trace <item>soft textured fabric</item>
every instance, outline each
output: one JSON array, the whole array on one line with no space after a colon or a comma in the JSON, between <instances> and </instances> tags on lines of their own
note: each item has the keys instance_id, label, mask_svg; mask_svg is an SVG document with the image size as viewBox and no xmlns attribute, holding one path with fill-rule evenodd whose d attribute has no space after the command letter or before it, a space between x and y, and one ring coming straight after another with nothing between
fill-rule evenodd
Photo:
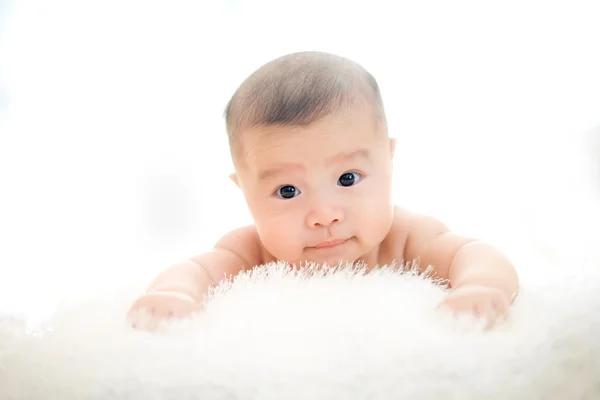
<instances>
[{"instance_id":1,"label":"soft textured fabric","mask_svg":"<svg viewBox=\"0 0 600 400\"><path fill-rule=\"evenodd\" d=\"M284 264L270 264L238 276L232 284L219 286L201 314L190 319L162 326L156 334L132 330L123 318L130 303L140 293L136 287L92 295L88 299L59 309L43 326L32 330L13 318L3 317L0 324L0 398L4 400L73 399L312 399L600 399L600 269L557 270L543 276L532 274L522 277L522 290L512 309L511 318L491 331L482 331L481 325L469 320L455 320L435 308L445 294L445 288L411 271L388 267L367 274L356 268L295 270Z\"/></svg>"}]
</instances>

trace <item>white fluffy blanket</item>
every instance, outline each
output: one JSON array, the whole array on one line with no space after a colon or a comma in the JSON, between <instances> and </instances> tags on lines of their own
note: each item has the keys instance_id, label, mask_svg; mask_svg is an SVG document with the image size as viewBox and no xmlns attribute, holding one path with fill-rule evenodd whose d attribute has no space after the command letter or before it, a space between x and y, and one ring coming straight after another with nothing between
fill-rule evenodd
<instances>
[{"instance_id":1,"label":"white fluffy blanket","mask_svg":"<svg viewBox=\"0 0 600 400\"><path fill-rule=\"evenodd\" d=\"M470 320L455 321L434 309L445 294L443 288L416 274L388 268L366 275L350 267L328 272L299 273L284 265L270 265L239 276L232 286L220 286L202 314L192 319L163 327L160 333L135 332L124 321L125 312L138 291L131 288L122 292L108 292L59 310L41 329L30 330L18 321L4 316L0 325L0 396L1 400L76 399L312 399L600 399L600 270L557 272L553 275L524 277L521 294L514 304L510 320L487 333Z\"/></svg>"}]
</instances>

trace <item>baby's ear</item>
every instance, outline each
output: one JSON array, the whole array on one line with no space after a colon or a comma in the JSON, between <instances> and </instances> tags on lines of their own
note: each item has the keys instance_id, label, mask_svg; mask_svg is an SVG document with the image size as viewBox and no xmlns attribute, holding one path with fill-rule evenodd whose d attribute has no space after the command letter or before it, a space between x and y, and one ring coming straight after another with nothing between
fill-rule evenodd
<instances>
[{"instance_id":1,"label":"baby's ear","mask_svg":"<svg viewBox=\"0 0 600 400\"><path fill-rule=\"evenodd\" d=\"M390 138L390 157L393 159L395 153L396 143L396 138Z\"/></svg>"},{"instance_id":2,"label":"baby's ear","mask_svg":"<svg viewBox=\"0 0 600 400\"><path fill-rule=\"evenodd\" d=\"M234 183L235 184L239 187L239 181L236 173L231 173L229 176L229 177Z\"/></svg>"}]
</instances>

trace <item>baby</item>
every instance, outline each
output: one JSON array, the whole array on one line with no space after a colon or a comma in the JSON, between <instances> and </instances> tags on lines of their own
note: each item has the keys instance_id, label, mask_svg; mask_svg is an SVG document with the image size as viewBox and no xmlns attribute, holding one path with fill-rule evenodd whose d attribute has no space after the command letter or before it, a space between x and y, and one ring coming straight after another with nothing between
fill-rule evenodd
<instances>
[{"instance_id":1,"label":"baby","mask_svg":"<svg viewBox=\"0 0 600 400\"><path fill-rule=\"evenodd\" d=\"M274 261L281 260L300 266L308 261L335 266L340 262L362 262L370 269L395 262L416 261L421 270L431 265L437 277L448 280L451 290L440 305L456 313L471 313L492 322L506 315L518 291L517 273L505 255L487 243L453 233L438 220L397 207L392 204L392 162L396 141L388 136L386 117L378 85L373 76L358 64L339 56L317 52L302 52L284 56L265 64L244 81L228 103L225 114L231 154L235 170L231 178L242 191L255 224L239 228L228 233L217 242L212 250L166 269L151 284L146 293L134 302L129 314L134 323L138 310L147 309L155 320L183 317L201 309L204 296L210 287L245 270Z\"/></svg>"}]
</instances>

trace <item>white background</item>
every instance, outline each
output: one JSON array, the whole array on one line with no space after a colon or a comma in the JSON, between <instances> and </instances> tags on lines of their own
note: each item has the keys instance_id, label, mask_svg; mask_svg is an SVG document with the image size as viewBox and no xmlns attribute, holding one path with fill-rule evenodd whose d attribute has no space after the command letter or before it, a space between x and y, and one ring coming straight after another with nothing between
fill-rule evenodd
<instances>
[{"instance_id":1,"label":"white background","mask_svg":"<svg viewBox=\"0 0 600 400\"><path fill-rule=\"evenodd\" d=\"M222 115L227 100L245 77L263 63L283 54L304 49L336 52L360 62L376 76L382 88L392 134L398 138L394 200L399 204L439 217L460 232L492 241L516 257L524 248L566 267L600 259L594 247L600 240L598 221L600 154L600 13L598 2L466 1L297 1L63 1L13 1L1 3L0 54L0 311L39 312L50 310L60 297L90 293L100 286L133 279L145 280L171 263L202 252L227 230L251 222L241 195L227 177L231 170ZM534 268L523 261L518 268Z\"/></svg>"}]
</instances>

